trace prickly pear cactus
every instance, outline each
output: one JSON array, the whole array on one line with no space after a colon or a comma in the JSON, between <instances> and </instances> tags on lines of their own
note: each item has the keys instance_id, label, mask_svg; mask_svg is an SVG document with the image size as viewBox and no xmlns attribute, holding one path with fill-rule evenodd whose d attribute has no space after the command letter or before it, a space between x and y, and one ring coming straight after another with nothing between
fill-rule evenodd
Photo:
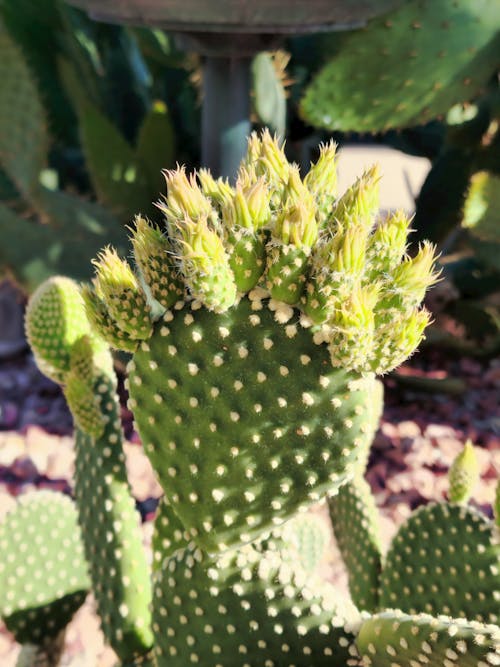
<instances>
[{"instance_id":1,"label":"prickly pear cactus","mask_svg":"<svg viewBox=\"0 0 500 667\"><path fill-rule=\"evenodd\" d=\"M329 500L330 515L336 539L349 575L349 589L354 603L362 610L373 611L378 608L380 575L382 567L382 550L378 512L369 485L363 478L358 476L343 486L336 495Z\"/></svg>"},{"instance_id":2,"label":"prickly pear cactus","mask_svg":"<svg viewBox=\"0 0 500 667\"><path fill-rule=\"evenodd\" d=\"M397 606L410 613L445 614L452 617L499 624L500 574L500 548L492 522L478 511L470 507L443 503L433 503L418 509L400 529L393 541L385 560L381 578L380 608L392 608Z\"/></svg>"},{"instance_id":3,"label":"prickly pear cactus","mask_svg":"<svg viewBox=\"0 0 500 667\"><path fill-rule=\"evenodd\" d=\"M449 486L448 499L453 503L464 504L468 502L480 477L479 470L479 465L472 442L468 439L462 451L455 459L449 471Z\"/></svg>"},{"instance_id":4,"label":"prickly pear cactus","mask_svg":"<svg viewBox=\"0 0 500 667\"><path fill-rule=\"evenodd\" d=\"M424 664L430 667L486 667L499 664L500 654L500 629L495 625L490 625L442 616L434 617L426 614L410 615L401 612L388 610L369 618L362 623L356 642L357 647L362 656L362 667L411 667Z\"/></svg>"},{"instance_id":5,"label":"prickly pear cactus","mask_svg":"<svg viewBox=\"0 0 500 667\"><path fill-rule=\"evenodd\" d=\"M344 667L355 654L353 642L360 616L354 606L340 599L334 588L314 578L296 562L296 544L300 536L292 537L294 518L287 526L287 536L279 529L261 540L214 557L205 554L192 542L178 545L177 551L164 558L161 567L156 571L153 607L153 626L155 633L155 656L159 667L184 667L189 664L228 666L296 664L305 667L324 665ZM170 522L171 507L162 504L157 524L164 515ZM305 528L302 524L298 529L301 534Z\"/></svg>"},{"instance_id":6,"label":"prickly pear cactus","mask_svg":"<svg viewBox=\"0 0 500 667\"><path fill-rule=\"evenodd\" d=\"M368 132L384 131L391 128L418 125L444 114L455 104L471 101L483 91L498 65L500 9L497 0L459 0L409 0L392 12L370 21L365 28L351 32L342 40L339 52L319 71L306 91L301 104L302 113L309 123L333 130Z\"/></svg>"},{"instance_id":7,"label":"prickly pear cactus","mask_svg":"<svg viewBox=\"0 0 500 667\"><path fill-rule=\"evenodd\" d=\"M85 599L90 586L75 506L69 497L50 491L40 491L26 494L20 497L15 507L0 524L0 616L19 643L34 645L34 654L45 654L51 650L52 641L59 645L57 639Z\"/></svg>"},{"instance_id":8,"label":"prickly pear cactus","mask_svg":"<svg viewBox=\"0 0 500 667\"><path fill-rule=\"evenodd\" d=\"M375 228L378 180L377 169L369 169L339 200L334 199L336 147L329 143L304 180L269 133L252 136L234 187L206 172L188 177L183 169L166 173L168 193L159 205L166 218L167 234L138 217L132 239L140 277L108 247L95 261L96 276L92 287L84 290L89 319L111 346L136 352L128 367L130 402L144 446L176 514L198 546L210 553L252 540L264 530L290 517L297 509L335 491L352 476L358 460L365 456L377 414L370 406L375 395L374 374L386 372L405 359L418 345L429 316L420 305L427 287L435 281L433 248L425 243L413 259L404 256L409 223L400 213ZM154 317L161 303L164 315Z\"/></svg>"},{"instance_id":9,"label":"prickly pear cactus","mask_svg":"<svg viewBox=\"0 0 500 667\"><path fill-rule=\"evenodd\" d=\"M78 286L67 278L55 277L42 284L32 297L26 314L26 329L38 364L44 371L48 369L52 377L61 382L76 424L75 494L85 551L104 634L119 657L125 662L147 655L151 644L150 615L151 583L135 505L128 482L122 445L123 439L112 359L107 344L90 331L90 324L86 317L83 298Z\"/></svg>"}]
</instances>

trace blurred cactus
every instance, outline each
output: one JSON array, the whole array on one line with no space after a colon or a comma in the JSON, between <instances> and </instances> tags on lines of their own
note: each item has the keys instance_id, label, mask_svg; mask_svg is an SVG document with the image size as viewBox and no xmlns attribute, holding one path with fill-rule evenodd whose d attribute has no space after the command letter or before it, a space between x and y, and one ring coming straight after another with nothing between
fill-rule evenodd
<instances>
[{"instance_id":1,"label":"blurred cactus","mask_svg":"<svg viewBox=\"0 0 500 667\"><path fill-rule=\"evenodd\" d=\"M492 0L478 4L473 0L457 3L452 0L410 0L394 10L370 21L365 28L351 32L340 38L340 45L331 44L338 51L315 77L305 92L301 107L303 115L311 124L333 130L368 132L376 132L421 124L446 113L455 104L472 100L484 90L498 63L498 28L500 13L497 2Z\"/></svg>"},{"instance_id":2,"label":"blurred cactus","mask_svg":"<svg viewBox=\"0 0 500 667\"><path fill-rule=\"evenodd\" d=\"M479 479L479 466L472 442L469 439L465 444L463 450L455 459L449 471L449 485L450 487L448 495L450 502L459 504L463 504L468 502Z\"/></svg>"}]
</instances>

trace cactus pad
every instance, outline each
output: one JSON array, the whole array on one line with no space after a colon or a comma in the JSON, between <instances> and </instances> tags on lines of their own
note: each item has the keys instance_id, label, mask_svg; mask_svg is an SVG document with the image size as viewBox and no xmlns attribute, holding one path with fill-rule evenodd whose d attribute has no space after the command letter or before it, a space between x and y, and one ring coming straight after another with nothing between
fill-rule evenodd
<instances>
[{"instance_id":1,"label":"cactus pad","mask_svg":"<svg viewBox=\"0 0 500 667\"><path fill-rule=\"evenodd\" d=\"M158 667L184 667L191 664L222 667L243 667L247 665L295 665L299 667L345 667L356 653L353 644L353 632L359 622L359 614L351 604L338 598L336 591L330 585L312 580L296 563L278 535L225 553L213 559L203 553L192 543L164 560L162 569L157 573L154 598L153 625L155 633L155 651Z\"/></svg>"},{"instance_id":2,"label":"cactus pad","mask_svg":"<svg viewBox=\"0 0 500 667\"><path fill-rule=\"evenodd\" d=\"M399 606L409 613L445 614L453 617L498 624L500 595L500 546L496 540L493 525L480 512L468 507L442 503L428 505L417 510L399 530L386 557L381 579L380 607L385 608Z\"/></svg>"},{"instance_id":3,"label":"cactus pad","mask_svg":"<svg viewBox=\"0 0 500 667\"><path fill-rule=\"evenodd\" d=\"M329 500L330 515L332 522L336 539L349 575L349 587L352 599L360 610L374 611L378 606L380 573L381 569L381 543L377 509L368 483L362 478L356 477L341 488L338 494Z\"/></svg>"},{"instance_id":4,"label":"cactus pad","mask_svg":"<svg viewBox=\"0 0 500 667\"><path fill-rule=\"evenodd\" d=\"M26 331L29 342L34 352L38 366L43 373L57 382L63 382L70 369L71 350L74 343L83 336L91 334L90 326L85 314L83 303L79 288L75 282L67 278L57 276L46 281L37 289L30 299L26 314Z\"/></svg>"},{"instance_id":5,"label":"cactus pad","mask_svg":"<svg viewBox=\"0 0 500 667\"><path fill-rule=\"evenodd\" d=\"M500 663L500 629L495 625L486 625L461 619L453 619L446 617L434 617L424 614L412 616L396 611L386 611L363 621L356 642L357 647L362 656L361 665L365 667L415 667L423 665L427 667L492 667Z\"/></svg>"},{"instance_id":6,"label":"cactus pad","mask_svg":"<svg viewBox=\"0 0 500 667\"><path fill-rule=\"evenodd\" d=\"M66 626L85 599L90 583L87 574L77 517L73 502L67 497L51 491L38 491L21 496L16 506L0 525L0 616L19 643L41 644L49 638L55 638Z\"/></svg>"},{"instance_id":7,"label":"cactus pad","mask_svg":"<svg viewBox=\"0 0 500 667\"><path fill-rule=\"evenodd\" d=\"M187 306L173 316L170 310L156 326L154 335L142 345L129 365L130 406L134 412L143 443L173 508L198 544L209 551L252 539L271 524L270 507L275 521L288 517L301 505L314 502L344 482L371 432L367 407L371 399L372 379L332 368L327 349L316 346L309 333L294 322L286 326L278 325L266 303L255 311L247 298L222 315Z\"/></svg>"},{"instance_id":8,"label":"cactus pad","mask_svg":"<svg viewBox=\"0 0 500 667\"><path fill-rule=\"evenodd\" d=\"M104 633L112 647L123 660L144 654L149 650L151 643L149 606L151 595L149 572L138 523L139 519L127 480L124 456L121 444L122 436L114 383L103 376L97 386L102 409L107 418L107 424L101 438L95 439L81 431L77 431L75 475L75 491L79 512L79 521L83 528L84 543L89 563L93 587Z\"/></svg>"},{"instance_id":9,"label":"cactus pad","mask_svg":"<svg viewBox=\"0 0 500 667\"><path fill-rule=\"evenodd\" d=\"M498 64L498 39L497 32L500 19L500 10L497 0L486 0L479 3L474 0L409 0L393 12L370 22L364 29L352 32L343 40L341 50L316 76L302 100L302 113L311 124L334 130L372 132L421 124L446 113L454 104L471 100L482 91Z\"/></svg>"}]
</instances>

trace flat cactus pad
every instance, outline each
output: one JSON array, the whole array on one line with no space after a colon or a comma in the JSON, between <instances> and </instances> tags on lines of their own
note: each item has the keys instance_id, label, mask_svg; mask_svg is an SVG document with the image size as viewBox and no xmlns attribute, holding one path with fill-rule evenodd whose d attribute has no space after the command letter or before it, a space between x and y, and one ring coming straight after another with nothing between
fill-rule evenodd
<instances>
[{"instance_id":1,"label":"flat cactus pad","mask_svg":"<svg viewBox=\"0 0 500 667\"><path fill-rule=\"evenodd\" d=\"M491 667L500 664L500 631L498 626L445 617L435 617L425 614L413 616L405 614L397 610L389 610L363 621L355 644L362 655L361 666L366 667L419 667L424 664L428 667Z\"/></svg>"},{"instance_id":2,"label":"flat cactus pad","mask_svg":"<svg viewBox=\"0 0 500 667\"><path fill-rule=\"evenodd\" d=\"M243 298L239 304L221 315L188 304L174 315L169 311L156 325L153 336L141 345L129 367L130 402L145 449L173 508L192 537L203 550L213 551L252 539L271 525L291 516L298 507L318 501L327 492L334 492L350 475L357 458L371 432L369 405L374 379L332 368L326 346L315 344L310 333L300 326L297 315L286 324L278 323L265 303L254 310L249 299Z\"/></svg>"},{"instance_id":3,"label":"flat cactus pad","mask_svg":"<svg viewBox=\"0 0 500 667\"><path fill-rule=\"evenodd\" d=\"M40 491L25 494L0 525L0 616L19 643L41 644L49 638L55 637L64 629L83 602L90 586L74 504L67 496L50 491Z\"/></svg>"},{"instance_id":4,"label":"flat cactus pad","mask_svg":"<svg viewBox=\"0 0 500 667\"><path fill-rule=\"evenodd\" d=\"M416 613L444 614L453 617L498 624L500 607L500 546L495 536L494 526L479 512L469 507L442 503L427 505L416 511L400 529L387 555L381 579L381 593L380 606L385 609L399 605L405 612Z\"/></svg>"}]
</instances>

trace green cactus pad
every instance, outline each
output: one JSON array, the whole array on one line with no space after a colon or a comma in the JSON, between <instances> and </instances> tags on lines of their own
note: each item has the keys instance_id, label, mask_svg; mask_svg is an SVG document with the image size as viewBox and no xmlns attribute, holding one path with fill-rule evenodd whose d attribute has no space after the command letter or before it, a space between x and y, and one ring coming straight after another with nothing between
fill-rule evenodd
<instances>
[{"instance_id":1,"label":"green cactus pad","mask_svg":"<svg viewBox=\"0 0 500 667\"><path fill-rule=\"evenodd\" d=\"M353 646L354 632L360 620L357 610L346 600L342 600L331 585L314 579L297 565L293 555L285 549L278 536L245 546L212 560L192 543L165 560L156 577L153 607L153 626L155 634L155 651L158 667L184 667L191 664L215 667L243 667L249 665L294 665L298 667L345 667L356 654Z\"/></svg>"},{"instance_id":2,"label":"green cactus pad","mask_svg":"<svg viewBox=\"0 0 500 667\"><path fill-rule=\"evenodd\" d=\"M361 664L365 667L448 667L492 667L500 663L500 629L495 625L485 625L460 619L453 619L446 617L434 617L424 614L413 616L389 610L367 619L362 624L356 642L358 649L362 656Z\"/></svg>"},{"instance_id":3,"label":"green cactus pad","mask_svg":"<svg viewBox=\"0 0 500 667\"><path fill-rule=\"evenodd\" d=\"M489 623L498 623L500 594L500 546L495 537L494 526L479 512L469 507L441 503L428 505L417 510L399 530L386 557L381 578L380 607L385 608L397 606L410 613L445 614L454 617Z\"/></svg>"},{"instance_id":4,"label":"green cactus pad","mask_svg":"<svg viewBox=\"0 0 500 667\"><path fill-rule=\"evenodd\" d=\"M155 570L161 566L165 558L170 557L174 552L180 548L185 548L188 544L190 540L190 536L173 510L166 496L163 496L160 501L156 512L153 537L152 541L153 563L153 569Z\"/></svg>"},{"instance_id":5,"label":"green cactus pad","mask_svg":"<svg viewBox=\"0 0 500 667\"><path fill-rule=\"evenodd\" d=\"M352 468L371 433L369 405L374 378L332 369L326 347L316 345L308 331L301 328L294 317L287 325L277 323L266 303L257 302L259 310L254 310L250 301L244 297L237 306L220 315L188 306L174 314L170 310L156 326L153 338L142 344L129 365L130 402L146 452L175 511L194 539L204 550L213 551L252 539L273 523L290 517L298 507L318 501L326 492L334 492L352 473Z\"/></svg>"},{"instance_id":6,"label":"green cactus pad","mask_svg":"<svg viewBox=\"0 0 500 667\"><path fill-rule=\"evenodd\" d=\"M349 575L349 587L352 599L359 609L373 612L378 606L382 553L378 513L371 490L367 482L363 478L357 477L340 488L338 494L329 500L330 515L332 522L336 539Z\"/></svg>"},{"instance_id":7,"label":"green cactus pad","mask_svg":"<svg viewBox=\"0 0 500 667\"><path fill-rule=\"evenodd\" d=\"M302 100L302 114L312 124L334 130L372 132L421 124L447 112L454 104L471 100L485 87L498 63L498 39L496 35L500 19L500 10L497 0L485 0L479 3L475 0L410 0L391 13L370 22L365 29L352 32L342 42L342 49L316 76Z\"/></svg>"},{"instance_id":8,"label":"green cactus pad","mask_svg":"<svg viewBox=\"0 0 500 667\"><path fill-rule=\"evenodd\" d=\"M114 383L108 377L102 376L96 384L103 414L108 418L103 435L97 440L78 430L76 440L75 491L87 558L90 568L91 578L104 633L108 641L122 660L129 660L136 655L146 654L152 643L149 605L151 597L151 588L146 557L142 542L138 516L128 483L122 446L122 434Z\"/></svg>"},{"instance_id":9,"label":"green cactus pad","mask_svg":"<svg viewBox=\"0 0 500 667\"><path fill-rule=\"evenodd\" d=\"M29 301L26 313L26 332L28 340L33 350L38 366L43 373L57 382L62 383L70 369L71 350L74 343L83 336L91 335L90 325L86 317L82 298L78 285L70 279L58 276L45 281L35 292ZM96 348L102 348L104 344L92 338L92 342Z\"/></svg>"},{"instance_id":10,"label":"green cactus pad","mask_svg":"<svg viewBox=\"0 0 500 667\"><path fill-rule=\"evenodd\" d=\"M90 586L74 504L67 496L50 491L25 493L0 525L0 616L19 643L42 644L44 640L55 637L64 629L83 602Z\"/></svg>"},{"instance_id":11,"label":"green cactus pad","mask_svg":"<svg viewBox=\"0 0 500 667\"><path fill-rule=\"evenodd\" d=\"M463 449L455 459L449 471L448 476L450 486L448 496L450 502L459 504L468 502L478 481L480 476L479 465L472 442L468 439Z\"/></svg>"}]
</instances>

